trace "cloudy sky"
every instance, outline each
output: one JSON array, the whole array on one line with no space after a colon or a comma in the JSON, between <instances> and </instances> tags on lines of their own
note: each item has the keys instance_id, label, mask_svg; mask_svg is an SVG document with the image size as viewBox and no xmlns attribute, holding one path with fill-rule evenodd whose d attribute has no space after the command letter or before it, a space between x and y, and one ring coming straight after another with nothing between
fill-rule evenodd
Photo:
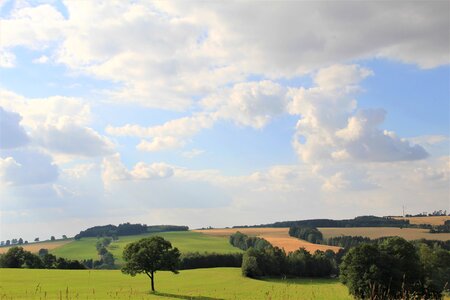
<instances>
[{"instance_id":1,"label":"cloudy sky","mask_svg":"<svg viewBox=\"0 0 450 300\"><path fill-rule=\"evenodd\" d=\"M400 215L404 204L409 214L450 208L450 85L450 1L357 2L353 1L312 2L126 1L6 1L0 1L0 159L1 239L72 235L89 226L129 221L150 224L181 224L194 227L268 223L274 221L314 218L351 218L358 215Z\"/></svg>"}]
</instances>

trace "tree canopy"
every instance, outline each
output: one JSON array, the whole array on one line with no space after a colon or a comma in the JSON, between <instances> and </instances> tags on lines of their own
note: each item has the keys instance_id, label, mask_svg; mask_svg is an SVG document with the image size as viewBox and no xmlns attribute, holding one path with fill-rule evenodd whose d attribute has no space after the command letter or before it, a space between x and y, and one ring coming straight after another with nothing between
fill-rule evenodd
<instances>
[{"instance_id":1,"label":"tree canopy","mask_svg":"<svg viewBox=\"0 0 450 300\"><path fill-rule=\"evenodd\" d=\"M144 238L138 241L129 244L124 248L123 257L127 264L122 268L122 272L134 276L137 274L142 273L146 274L151 279L151 290L155 292L154 283L154 277L157 270L166 270L171 271L176 274L178 271L180 253L177 248L173 248L170 242L159 236L155 236L148 238Z\"/></svg>"}]
</instances>

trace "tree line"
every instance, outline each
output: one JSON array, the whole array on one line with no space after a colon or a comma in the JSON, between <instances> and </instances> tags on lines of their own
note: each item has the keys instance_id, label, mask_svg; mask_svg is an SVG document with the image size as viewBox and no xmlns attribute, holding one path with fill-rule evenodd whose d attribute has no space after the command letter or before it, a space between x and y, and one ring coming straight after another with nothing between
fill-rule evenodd
<instances>
[{"instance_id":1,"label":"tree line","mask_svg":"<svg viewBox=\"0 0 450 300\"><path fill-rule=\"evenodd\" d=\"M55 255L48 253L48 249L41 249L37 255L25 250L22 247L16 246L11 248L5 253L0 256L0 268L20 268L43 269L84 269L86 268L80 261L76 260L71 260L60 257L56 257Z\"/></svg>"},{"instance_id":2,"label":"tree line","mask_svg":"<svg viewBox=\"0 0 450 300\"><path fill-rule=\"evenodd\" d=\"M304 249L300 249L296 251L286 254L284 250L273 246L267 241L261 238L248 236L240 232L236 232L230 236L229 240L230 244L241 249L247 251L243 254L241 267L243 276L255 278L267 276L316 277L328 277L337 273L337 260L338 258L334 252L330 250L326 252L316 251L313 255Z\"/></svg>"},{"instance_id":3,"label":"tree line","mask_svg":"<svg viewBox=\"0 0 450 300\"><path fill-rule=\"evenodd\" d=\"M110 237L114 238L120 236L136 235L146 233L150 233L170 231L186 231L190 229L186 226L168 225L155 225L149 226L145 224L132 224L128 223L119 224L118 226L109 224L111 225L95 226L79 232L74 238L77 240L86 237Z\"/></svg>"},{"instance_id":4,"label":"tree line","mask_svg":"<svg viewBox=\"0 0 450 300\"><path fill-rule=\"evenodd\" d=\"M359 216L352 219L339 220L325 219L313 219L307 220L289 221L285 221L277 222L269 224L264 224L248 226L235 226L232 228L241 227L254 227L258 228L271 227L290 227L294 226L311 227L409 227L409 220L399 220L387 217L367 216Z\"/></svg>"},{"instance_id":5,"label":"tree line","mask_svg":"<svg viewBox=\"0 0 450 300\"><path fill-rule=\"evenodd\" d=\"M230 244L244 251L250 248L258 249L258 250L267 248L272 246L269 242L264 239L257 237L250 237L238 231L230 236L229 239Z\"/></svg>"}]
</instances>

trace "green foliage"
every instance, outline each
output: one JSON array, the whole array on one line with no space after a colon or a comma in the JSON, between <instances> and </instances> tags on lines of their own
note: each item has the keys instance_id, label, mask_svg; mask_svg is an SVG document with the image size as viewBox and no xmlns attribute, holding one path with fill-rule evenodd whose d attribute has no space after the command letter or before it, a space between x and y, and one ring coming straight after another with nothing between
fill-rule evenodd
<instances>
[{"instance_id":1,"label":"green foliage","mask_svg":"<svg viewBox=\"0 0 450 300\"><path fill-rule=\"evenodd\" d=\"M257 254L256 252L255 254L253 249L251 249L246 252L243 256L242 267L241 266L242 275L246 277L255 278L256 278L262 275L262 273L260 269L259 268L257 258Z\"/></svg>"},{"instance_id":2,"label":"green foliage","mask_svg":"<svg viewBox=\"0 0 450 300\"><path fill-rule=\"evenodd\" d=\"M21 268L25 261L25 255L26 257L28 251L26 251L21 247L13 247L9 249L8 250L8 251L0 257L0 266L4 268Z\"/></svg>"},{"instance_id":3,"label":"green foliage","mask_svg":"<svg viewBox=\"0 0 450 300\"><path fill-rule=\"evenodd\" d=\"M259 250L252 248L247 250L243 257L242 270L242 274L248 277L255 278L264 276L317 277L328 277L333 274L337 274L336 261L336 257L333 251L324 252L316 251L312 256L309 252L302 248L286 255L285 251L276 247L271 247Z\"/></svg>"},{"instance_id":4,"label":"green foliage","mask_svg":"<svg viewBox=\"0 0 450 300\"><path fill-rule=\"evenodd\" d=\"M340 277L342 282L347 285L351 294L358 298L391 298L396 299L400 298L421 297L428 299L441 298L441 294L449 279L450 267L450 252L438 247L433 249L425 244L419 244L417 249L414 245L399 237L393 237L371 244L362 244L351 249L345 256L340 266Z\"/></svg>"},{"instance_id":5,"label":"green foliage","mask_svg":"<svg viewBox=\"0 0 450 300\"><path fill-rule=\"evenodd\" d=\"M337 236L335 237L331 237L323 240L322 243L327 245L336 246L344 248L350 248L358 245L362 243L368 243L372 241L371 239L367 237L357 236Z\"/></svg>"},{"instance_id":6,"label":"green foliage","mask_svg":"<svg viewBox=\"0 0 450 300\"><path fill-rule=\"evenodd\" d=\"M254 248L260 250L270 247L272 247L270 243L264 239L256 237L250 237L238 231L230 236L229 239L230 244L242 250L246 250L250 248Z\"/></svg>"},{"instance_id":7,"label":"green foliage","mask_svg":"<svg viewBox=\"0 0 450 300\"><path fill-rule=\"evenodd\" d=\"M113 225L95 226L82 231L74 237L77 240L88 237L110 237L125 236L142 234L147 233L151 233L171 231L186 231L189 229L187 226L165 225L158 225L148 226L145 224L136 224L124 223L117 226Z\"/></svg>"},{"instance_id":8,"label":"green foliage","mask_svg":"<svg viewBox=\"0 0 450 300\"><path fill-rule=\"evenodd\" d=\"M419 244L418 247L418 252L423 269L425 278L424 287L427 292L430 296L438 298L444 290L450 291L449 283L450 285L450 252L436 245L432 247L425 244Z\"/></svg>"},{"instance_id":9,"label":"green foliage","mask_svg":"<svg viewBox=\"0 0 450 300\"><path fill-rule=\"evenodd\" d=\"M159 236L154 236L149 238L145 238L133 243L127 245L123 253L123 257L127 264L122 268L122 272L134 276L137 274L142 273L146 274L151 280L151 290L154 291L154 273L159 270L168 270L178 274L178 270L180 253L177 248L173 248L170 242Z\"/></svg>"},{"instance_id":10,"label":"green foliage","mask_svg":"<svg viewBox=\"0 0 450 300\"><path fill-rule=\"evenodd\" d=\"M0 258L0 268L29 268L36 269L46 268L69 269L86 269L79 261L73 260L67 260L63 258L59 258L57 259L54 255L46 253L43 251L41 252L42 256L36 255L30 252L25 250L21 247L12 247L4 254Z\"/></svg>"},{"instance_id":11,"label":"green foliage","mask_svg":"<svg viewBox=\"0 0 450 300\"><path fill-rule=\"evenodd\" d=\"M181 255L181 260L179 268L182 270L185 269L207 268L224 267L241 267L242 263L242 253L209 253L189 252Z\"/></svg>"},{"instance_id":12,"label":"green foliage","mask_svg":"<svg viewBox=\"0 0 450 300\"><path fill-rule=\"evenodd\" d=\"M323 239L322 233L316 228L312 227L298 226L291 226L289 230L289 235L294 237L308 241L312 243L320 243Z\"/></svg>"}]
</instances>

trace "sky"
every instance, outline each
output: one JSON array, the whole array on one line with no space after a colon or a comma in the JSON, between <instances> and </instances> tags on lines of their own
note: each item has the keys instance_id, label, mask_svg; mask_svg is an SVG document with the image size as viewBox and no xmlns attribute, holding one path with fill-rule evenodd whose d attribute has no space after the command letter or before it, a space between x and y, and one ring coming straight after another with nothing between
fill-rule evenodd
<instances>
[{"instance_id":1,"label":"sky","mask_svg":"<svg viewBox=\"0 0 450 300\"><path fill-rule=\"evenodd\" d=\"M329 1L110 1L5 1L0 2L0 239L70 236L90 226L128 222L134 223L187 225L192 228L229 226L315 218L352 218L359 215L402 215L402 207L410 214L450 209L450 1Z\"/></svg>"}]
</instances>

